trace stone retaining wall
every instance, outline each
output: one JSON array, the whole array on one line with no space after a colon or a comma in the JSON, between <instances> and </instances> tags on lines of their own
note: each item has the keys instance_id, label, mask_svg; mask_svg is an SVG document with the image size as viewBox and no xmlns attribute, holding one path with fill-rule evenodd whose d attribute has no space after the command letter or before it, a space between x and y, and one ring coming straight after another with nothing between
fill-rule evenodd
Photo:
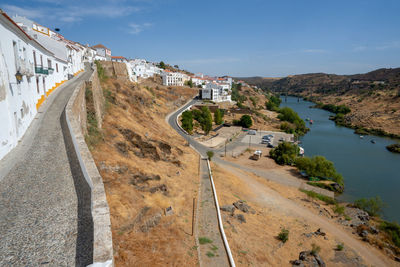
<instances>
[{"instance_id":1,"label":"stone retaining wall","mask_svg":"<svg viewBox=\"0 0 400 267\"><path fill-rule=\"evenodd\" d=\"M96 266L113 266L113 252L110 214L102 179L98 171L91 154L85 142L84 135L86 127L86 109L85 96L86 84L83 82L77 86L66 107L66 118L68 126L74 146L83 174L91 189L91 206L92 212L94 233L93 246L93 261ZM93 95L101 89L98 81L96 68L89 81L92 81ZM96 110L102 117L103 111L97 108L104 107L104 102L95 104ZM101 97L93 97L96 98L101 102Z\"/></svg>"}]
</instances>

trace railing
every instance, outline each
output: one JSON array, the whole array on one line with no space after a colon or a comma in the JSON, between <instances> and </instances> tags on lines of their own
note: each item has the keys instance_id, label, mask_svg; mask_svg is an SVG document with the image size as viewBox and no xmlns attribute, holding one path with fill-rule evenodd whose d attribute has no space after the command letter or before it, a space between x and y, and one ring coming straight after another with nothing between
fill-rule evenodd
<instances>
[{"instance_id":1,"label":"railing","mask_svg":"<svg viewBox=\"0 0 400 267\"><path fill-rule=\"evenodd\" d=\"M35 73L48 75L49 73L49 69L45 68L41 66L36 66L35 69Z\"/></svg>"}]
</instances>

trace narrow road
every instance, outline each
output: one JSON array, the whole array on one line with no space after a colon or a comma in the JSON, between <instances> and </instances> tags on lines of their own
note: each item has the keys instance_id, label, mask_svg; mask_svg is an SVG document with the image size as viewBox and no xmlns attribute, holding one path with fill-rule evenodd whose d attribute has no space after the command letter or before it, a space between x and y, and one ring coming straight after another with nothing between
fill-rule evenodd
<instances>
[{"instance_id":1,"label":"narrow road","mask_svg":"<svg viewBox=\"0 0 400 267\"><path fill-rule=\"evenodd\" d=\"M37 116L18 146L5 157L0 163L0 266L85 266L92 263L93 247L93 229L90 205L90 189L83 176L73 152L70 137L66 128L64 109L75 87L83 80L87 80L91 76L91 71L86 71L58 88L46 101L39 111Z\"/></svg>"},{"instance_id":2,"label":"narrow road","mask_svg":"<svg viewBox=\"0 0 400 267\"><path fill-rule=\"evenodd\" d=\"M213 243L200 244L200 257L199 261L201 266L230 266L218 223L217 213L214 196L212 191L212 187L208 171L207 160L201 160L200 167L200 183L201 181L199 199L200 205L197 217L197 230L199 238L206 238ZM209 149L199 144L184 133L177 125L176 120L179 113L195 102L194 100L188 103L168 117L167 120L170 126L174 129L193 146L202 157L206 157L206 153Z\"/></svg>"}]
</instances>

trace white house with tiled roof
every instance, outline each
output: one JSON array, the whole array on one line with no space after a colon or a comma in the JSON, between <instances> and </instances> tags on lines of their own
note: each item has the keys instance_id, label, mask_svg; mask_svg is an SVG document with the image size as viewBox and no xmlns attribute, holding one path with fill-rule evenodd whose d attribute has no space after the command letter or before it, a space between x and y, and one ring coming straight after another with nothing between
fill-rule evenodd
<instances>
[{"instance_id":1,"label":"white house with tiled roof","mask_svg":"<svg viewBox=\"0 0 400 267\"><path fill-rule=\"evenodd\" d=\"M30 35L20 26L4 12L0 9L0 117L0 159L16 146L33 120L39 108L48 96L67 79L67 73L68 61L57 51L50 51L44 44L39 42L39 38ZM37 32L37 37L44 34Z\"/></svg>"},{"instance_id":2,"label":"white house with tiled roof","mask_svg":"<svg viewBox=\"0 0 400 267\"><path fill-rule=\"evenodd\" d=\"M111 59L111 50L103 45L102 44L98 44L91 47L94 49L95 49L97 54L95 58L97 60L106 60L110 61Z\"/></svg>"}]
</instances>

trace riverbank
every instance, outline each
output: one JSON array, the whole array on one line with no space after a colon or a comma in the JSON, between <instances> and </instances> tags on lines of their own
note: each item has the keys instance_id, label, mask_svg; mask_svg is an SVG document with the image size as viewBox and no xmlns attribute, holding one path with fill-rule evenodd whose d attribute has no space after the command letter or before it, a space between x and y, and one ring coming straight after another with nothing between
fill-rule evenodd
<instances>
[{"instance_id":1,"label":"riverbank","mask_svg":"<svg viewBox=\"0 0 400 267\"><path fill-rule=\"evenodd\" d=\"M311 250L313 245L320 248L319 255L328 266L341 264L345 266L352 265L397 266L395 261L391 260L380 250L367 243L362 242L356 231L350 225L349 221L357 222L356 216L347 215L350 219L346 222L345 215L335 213L335 206L307 197L304 193L293 187L283 185L267 180L248 172L227 166L212 163L212 168L220 204L226 210L222 212L225 231L237 266L260 265L285 266L293 260L297 260L301 251ZM285 228L288 232L288 242L281 242L277 236ZM241 210L233 207L233 212L228 210L231 204L239 205L241 200L248 209ZM339 244L344 246L342 250L337 249Z\"/></svg>"},{"instance_id":2,"label":"riverbank","mask_svg":"<svg viewBox=\"0 0 400 267\"><path fill-rule=\"evenodd\" d=\"M373 135L392 138L400 139L400 114L397 113L400 108L400 101L393 100L393 97L386 97L377 103L376 98L370 97L363 97L356 100L356 96L354 95L337 96L329 95L316 95L303 93L292 96L304 98L304 100L312 102L316 104L320 103L324 104L343 105L348 107L351 109L351 113L346 114L339 120L333 117L333 119L338 125L353 129L355 134L366 135Z\"/></svg>"},{"instance_id":3,"label":"riverbank","mask_svg":"<svg viewBox=\"0 0 400 267\"><path fill-rule=\"evenodd\" d=\"M321 155L334 162L337 171L342 174L345 180L346 187L344 192L338 199L347 202L352 202L359 198L380 196L385 203L387 204L383 211L383 217L388 220L393 221L400 221L400 215L396 207L400 200L397 190L400 186L400 181L397 172L393 166L397 165L400 159L400 155L388 151L385 147L395 141L387 138L372 136L365 136L361 138L353 133L353 130L335 125L329 118L332 114L324 110L318 109L310 109L313 103L300 99L300 101L294 97L287 97L287 102L283 99L282 106L288 106L295 110L303 118L311 118L314 122L312 125L307 123L311 130L304 136L300 138L302 143L301 145L305 150L307 156Z\"/></svg>"}]
</instances>

